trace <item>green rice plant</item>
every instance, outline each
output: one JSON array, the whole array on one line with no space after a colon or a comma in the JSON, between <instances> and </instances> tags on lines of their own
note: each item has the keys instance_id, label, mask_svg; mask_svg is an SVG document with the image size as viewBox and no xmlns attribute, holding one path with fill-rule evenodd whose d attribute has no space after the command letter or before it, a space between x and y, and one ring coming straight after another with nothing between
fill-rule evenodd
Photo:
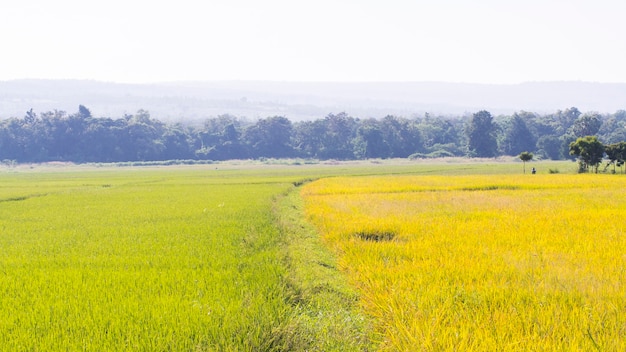
<instances>
[{"instance_id":1,"label":"green rice plant","mask_svg":"<svg viewBox=\"0 0 626 352\"><path fill-rule=\"evenodd\" d=\"M0 193L13 200L0 203L0 345L6 350L279 350L288 343L280 332L293 312L283 288L284 267L279 246L280 235L272 222L271 205L273 196L290 188L291 184L278 179L249 181L245 178L219 180L205 171L152 171L84 172L5 175L0 182L15 186Z\"/></svg>"}]
</instances>

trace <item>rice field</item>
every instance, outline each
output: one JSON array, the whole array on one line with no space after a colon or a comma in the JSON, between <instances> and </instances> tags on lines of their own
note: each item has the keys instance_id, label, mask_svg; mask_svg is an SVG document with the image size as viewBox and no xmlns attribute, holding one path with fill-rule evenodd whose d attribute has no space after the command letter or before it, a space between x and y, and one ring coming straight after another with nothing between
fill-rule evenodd
<instances>
[{"instance_id":1,"label":"rice field","mask_svg":"<svg viewBox=\"0 0 626 352\"><path fill-rule=\"evenodd\" d=\"M626 329L624 279L625 256L622 220L624 210L619 193L625 182L621 175L544 174L549 165L542 165L543 174L521 176L519 164L496 163L410 164L373 163L356 165L230 165L150 168L78 167L0 169L0 351L265 351L564 350L624 350Z\"/></svg>"},{"instance_id":2,"label":"rice field","mask_svg":"<svg viewBox=\"0 0 626 352\"><path fill-rule=\"evenodd\" d=\"M496 351L551 351L590 350L626 351L626 204L622 196L626 178L620 175L539 174L535 175L485 174L481 175L413 175L323 178L302 187L307 219L315 225L327 246L337 255L339 267L359 294L359 305L372 321L372 338L378 350L401 351Z\"/></svg>"},{"instance_id":3,"label":"rice field","mask_svg":"<svg viewBox=\"0 0 626 352\"><path fill-rule=\"evenodd\" d=\"M209 169L194 170L138 170L5 173L0 177L0 349L6 351L191 351L266 350L279 349L286 343L282 333L292 312L283 284L285 269L281 258L280 237L272 219L271 209L272 197L294 186L283 177L236 176Z\"/></svg>"}]
</instances>

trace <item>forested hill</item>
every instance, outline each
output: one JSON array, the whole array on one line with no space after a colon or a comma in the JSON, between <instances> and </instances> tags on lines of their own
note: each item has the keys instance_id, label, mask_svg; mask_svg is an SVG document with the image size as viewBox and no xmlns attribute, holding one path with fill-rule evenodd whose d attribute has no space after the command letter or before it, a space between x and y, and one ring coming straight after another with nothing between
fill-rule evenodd
<instances>
[{"instance_id":1,"label":"forested hill","mask_svg":"<svg viewBox=\"0 0 626 352\"><path fill-rule=\"evenodd\" d=\"M333 112L343 112L361 118L380 118L390 115L410 118L426 114L441 116L467 116L479 110L489 110L493 115L511 114L517 111L528 111L542 114L573 106L583 111L610 113L626 108L626 84L591 83L587 82L541 82L510 85L422 82L318 83L234 81L214 82L187 82L148 84L127 84L74 80L17 80L0 82L0 118L21 117L32 108L40 112L58 110L72 112L79 105L87 106L96 117L116 117L132 114L141 109L149 110L152 116L162 121L198 121L225 114L254 119L277 115L286 117L293 121L314 120Z\"/></svg>"}]
</instances>

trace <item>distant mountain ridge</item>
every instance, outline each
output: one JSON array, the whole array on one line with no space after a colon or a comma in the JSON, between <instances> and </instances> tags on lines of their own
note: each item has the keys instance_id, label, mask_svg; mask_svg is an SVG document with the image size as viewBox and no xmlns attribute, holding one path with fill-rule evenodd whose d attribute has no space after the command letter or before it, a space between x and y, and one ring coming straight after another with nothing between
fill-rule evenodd
<instances>
[{"instance_id":1,"label":"distant mountain ridge","mask_svg":"<svg viewBox=\"0 0 626 352\"><path fill-rule=\"evenodd\" d=\"M89 108L94 116L117 118L141 109L149 111L152 117L165 121L199 121L222 114L229 114L252 119L280 115L295 121L322 118L330 113L345 112L354 117L365 118L380 118L390 114L405 117L422 116L426 113L436 116L458 116L470 114L479 110L489 110L493 115L508 114L521 110L542 113L549 113L575 106L582 112L591 111L610 113L626 109L626 83L560 82L532 82L508 85L431 82L288 82L243 81L177 82L146 84L126 84L84 80L14 80L0 82L0 119L23 116L31 108L38 113L57 109L75 113L81 104Z\"/></svg>"}]
</instances>

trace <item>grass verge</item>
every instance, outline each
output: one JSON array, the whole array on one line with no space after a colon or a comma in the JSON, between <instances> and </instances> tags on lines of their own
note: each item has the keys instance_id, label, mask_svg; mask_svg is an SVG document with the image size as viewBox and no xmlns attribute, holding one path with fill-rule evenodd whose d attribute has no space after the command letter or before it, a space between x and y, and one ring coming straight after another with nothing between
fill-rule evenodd
<instances>
[{"instance_id":1,"label":"grass verge","mask_svg":"<svg viewBox=\"0 0 626 352\"><path fill-rule=\"evenodd\" d=\"M293 342L290 350L327 351L368 351L375 350L369 338L369 323L358 307L358 296L355 290L349 286L344 275L340 271L335 257L324 244L318 232L303 217L303 205L298 186L290 191L276 198L274 205L274 213L276 224L282 233L284 242L284 258L287 269L286 282L287 293L294 307L293 315L285 328L285 333L291 335L287 339Z\"/></svg>"}]
</instances>

